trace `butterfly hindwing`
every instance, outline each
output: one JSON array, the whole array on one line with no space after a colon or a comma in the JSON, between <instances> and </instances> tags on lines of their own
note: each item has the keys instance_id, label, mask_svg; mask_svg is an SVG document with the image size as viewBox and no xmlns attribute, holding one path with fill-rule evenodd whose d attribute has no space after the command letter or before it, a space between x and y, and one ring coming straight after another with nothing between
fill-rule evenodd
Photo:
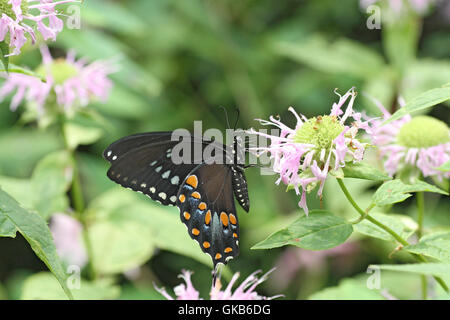
<instances>
[{"instance_id":1,"label":"butterfly hindwing","mask_svg":"<svg viewBox=\"0 0 450 320\"><path fill-rule=\"evenodd\" d=\"M177 205L180 210L180 217L182 222L186 224L190 236L199 243L202 251L210 255L215 266L219 263L226 264L228 260L238 255L239 251L239 228L236 210L234 202L232 179L233 173L229 166L216 164L202 165L187 177L180 189L177 201Z\"/></svg>"}]
</instances>

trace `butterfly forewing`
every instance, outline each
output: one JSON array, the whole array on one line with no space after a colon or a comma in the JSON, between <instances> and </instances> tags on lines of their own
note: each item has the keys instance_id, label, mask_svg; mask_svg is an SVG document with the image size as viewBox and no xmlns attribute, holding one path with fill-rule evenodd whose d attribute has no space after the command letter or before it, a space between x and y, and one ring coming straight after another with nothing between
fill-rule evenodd
<instances>
[{"instance_id":1,"label":"butterfly forewing","mask_svg":"<svg viewBox=\"0 0 450 320\"><path fill-rule=\"evenodd\" d=\"M171 134L173 134L169 131L167 132L159 132L143 133L131 135L120 139L111 144L103 153L103 157L107 160L112 163L124 155L128 152L134 149L144 146L148 146L160 144L164 145L166 143L171 141Z\"/></svg>"}]
</instances>

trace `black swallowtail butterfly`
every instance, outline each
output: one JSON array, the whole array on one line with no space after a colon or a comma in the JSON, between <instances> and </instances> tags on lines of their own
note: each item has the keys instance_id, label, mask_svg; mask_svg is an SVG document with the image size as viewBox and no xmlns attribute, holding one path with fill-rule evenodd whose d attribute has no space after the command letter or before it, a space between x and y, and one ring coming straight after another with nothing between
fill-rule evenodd
<instances>
[{"instance_id":1,"label":"black swallowtail butterfly","mask_svg":"<svg viewBox=\"0 0 450 320\"><path fill-rule=\"evenodd\" d=\"M223 152L223 161L219 163L210 159L198 159L198 155L193 154L190 163L174 164L172 153L180 141L172 141L172 132L149 132L125 137L111 144L103 153L104 158L110 162L111 166L107 174L110 179L124 187L143 193L164 205L171 205L179 207L181 220L187 227L190 237L198 242L203 252L211 256L214 266L214 275L218 263L227 264L228 260L237 256L239 252L239 226L234 197L247 213L249 209L249 199L246 179L244 173L245 166L240 164L244 154L238 150L240 140L235 136L233 146L229 147L215 141L203 138L199 139L192 136L189 140L191 152L195 150L204 150L213 147L212 157L220 156L217 151Z\"/></svg>"}]
</instances>

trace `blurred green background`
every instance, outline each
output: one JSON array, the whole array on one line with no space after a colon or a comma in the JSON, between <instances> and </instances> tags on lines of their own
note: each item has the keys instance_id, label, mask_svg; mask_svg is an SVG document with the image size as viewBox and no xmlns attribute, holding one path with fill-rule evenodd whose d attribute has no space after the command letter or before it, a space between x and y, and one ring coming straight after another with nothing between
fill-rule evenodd
<instances>
[{"instance_id":1,"label":"blurred green background","mask_svg":"<svg viewBox=\"0 0 450 320\"><path fill-rule=\"evenodd\" d=\"M194 120L203 120L203 129L212 128L226 129L225 117L220 105L232 112L237 107L241 112L238 128L259 127L255 119L279 114L285 123L294 125L295 119L286 111L290 105L307 117L327 113L338 97L332 92L336 88L343 94L352 86L377 98L391 111L395 111L397 94L407 99L450 81L450 6L443 0L422 16L411 13L395 29L369 30L366 26L367 16L357 0L283 1L252 0L240 1L220 1L134 0L126 1L86 0L81 7L81 30L65 29L50 46L54 56L63 56L68 49L75 49L79 57L91 59L115 59L120 68L112 77L114 86L108 102L89 105L105 119L101 127L104 134L95 144L80 147L77 155L84 195L91 213L97 217L107 206L114 206L114 219L126 223L128 214L142 220L142 230L130 223L131 233L149 233L138 239L124 237L119 249L125 251L141 243L136 263L140 269L122 274L129 265L111 270L106 265L103 279L105 291L93 296L128 299L158 299L162 297L153 289L153 282L169 289L180 283L178 275L182 269L194 270L193 283L206 299L211 282L209 260L193 242L164 247L158 240L159 235L150 234L151 225L161 228L176 228L185 232L181 222L175 219L152 219L157 215L177 218L178 212L175 208L163 208L132 192L118 187L105 176L109 165L100 157L104 148L119 137L139 132L192 128ZM360 298L383 298L378 291L370 291L365 286L367 265L374 263L408 262L410 258L401 253L388 257L395 248L391 243L366 238L355 232L347 243L331 251L313 252L285 247L268 251L250 250L252 246L295 219L299 213L296 196L275 185L276 176L263 176L256 168L247 170L251 207L249 215L238 207L241 230L241 256L229 263L229 271L241 273L241 280L258 268L265 272L277 265L277 270L256 291L267 296L282 294L289 299L305 299L325 288L341 284L339 295ZM30 177L38 161L45 155L62 147L61 137L53 130L38 130L34 124L21 125L21 112L10 112L8 99L0 104L0 176L8 177L10 186ZM24 287L33 290L29 277L46 269L22 237L16 239L0 238L0 298L18 299L24 296ZM419 298L420 277L386 272L383 276L383 287L398 298ZM427 229L450 224L449 201L426 193L429 214L425 221ZM334 180L326 184L323 206L344 217L351 217L355 214L339 192ZM39 65L41 57L36 47L28 46L20 56L10 59L15 64L33 68ZM371 183L349 180L349 186L362 206L368 203L373 187ZM355 107L372 115L379 115L371 101L359 94ZM395 212L416 217L412 199L395 208ZM432 109L431 114L444 121L449 121L448 108L441 105ZM99 241L106 242L113 231L105 230L98 233ZM313 194L309 200L309 208L319 208L319 201ZM196 252L184 252L183 245L190 248ZM228 284L229 273L222 282Z\"/></svg>"}]
</instances>

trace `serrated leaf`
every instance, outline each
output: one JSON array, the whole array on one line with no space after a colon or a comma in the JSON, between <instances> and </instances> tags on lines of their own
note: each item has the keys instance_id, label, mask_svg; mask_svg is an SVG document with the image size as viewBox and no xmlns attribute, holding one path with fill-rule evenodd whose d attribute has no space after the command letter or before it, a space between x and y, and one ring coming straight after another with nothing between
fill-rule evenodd
<instances>
[{"instance_id":1,"label":"serrated leaf","mask_svg":"<svg viewBox=\"0 0 450 320\"><path fill-rule=\"evenodd\" d=\"M395 120L399 119L408 114L411 114L426 109L450 99L450 87L444 87L432 89L423 93L407 102L406 105L397 111L388 119L383 123L383 125L387 124Z\"/></svg>"},{"instance_id":2,"label":"serrated leaf","mask_svg":"<svg viewBox=\"0 0 450 320\"><path fill-rule=\"evenodd\" d=\"M416 254L422 254L436 259L442 262L450 263L450 232L436 232L422 237L418 243L407 246L403 249Z\"/></svg>"},{"instance_id":3,"label":"serrated leaf","mask_svg":"<svg viewBox=\"0 0 450 320\"><path fill-rule=\"evenodd\" d=\"M418 180L412 184L404 184L400 179L396 179L383 183L373 196L373 202L378 206L383 206L401 202L410 197L412 192L433 192L445 195L448 195L448 193L434 186L422 181Z\"/></svg>"},{"instance_id":4,"label":"serrated leaf","mask_svg":"<svg viewBox=\"0 0 450 320\"><path fill-rule=\"evenodd\" d=\"M416 264L390 265L389 264L383 265L370 265L369 268L378 268L382 270L387 270L394 271L415 273L425 275L430 275L440 277L448 277L450 274L450 263L418 263Z\"/></svg>"},{"instance_id":5,"label":"serrated leaf","mask_svg":"<svg viewBox=\"0 0 450 320\"><path fill-rule=\"evenodd\" d=\"M417 224L414 220L407 216L398 214L390 214L376 213L377 212L369 214L378 221L389 227L403 238L406 239L410 237L417 229ZM387 232L376 225L367 220L364 220L359 223L354 225L354 230L365 235L383 240L396 242L396 240Z\"/></svg>"},{"instance_id":6,"label":"serrated leaf","mask_svg":"<svg viewBox=\"0 0 450 320\"><path fill-rule=\"evenodd\" d=\"M56 248L50 231L45 220L40 215L33 213L31 213L22 208L16 200L0 189L0 221L3 221L3 227L5 224L6 219L11 227L12 224L17 231L21 233L36 254L45 264L57 279L66 294L69 298L73 298L71 293L66 284L66 279L67 277L60 260L56 252Z\"/></svg>"},{"instance_id":7,"label":"serrated leaf","mask_svg":"<svg viewBox=\"0 0 450 320\"><path fill-rule=\"evenodd\" d=\"M26 300L62 300L67 298L56 280L47 272L41 272L28 277L24 282L22 292L21 299ZM74 288L72 289L75 300L109 300L116 299L120 294L120 287L118 286L112 285L106 282L91 282L84 279L80 279L79 288ZM77 275L75 274L71 276L77 277Z\"/></svg>"},{"instance_id":8,"label":"serrated leaf","mask_svg":"<svg viewBox=\"0 0 450 320\"><path fill-rule=\"evenodd\" d=\"M351 234L353 230L352 225L345 220L330 213L324 210L312 210L308 216L304 215L299 218L289 226L272 234L266 239L253 246L252 249L268 249L275 248L287 245L294 245L309 250L323 250L335 247L345 242Z\"/></svg>"},{"instance_id":9,"label":"serrated leaf","mask_svg":"<svg viewBox=\"0 0 450 320\"><path fill-rule=\"evenodd\" d=\"M343 169L345 179L346 178L353 178L369 180L376 181L384 181L393 179L390 176L374 167L362 162L356 163L347 163Z\"/></svg>"}]
</instances>

